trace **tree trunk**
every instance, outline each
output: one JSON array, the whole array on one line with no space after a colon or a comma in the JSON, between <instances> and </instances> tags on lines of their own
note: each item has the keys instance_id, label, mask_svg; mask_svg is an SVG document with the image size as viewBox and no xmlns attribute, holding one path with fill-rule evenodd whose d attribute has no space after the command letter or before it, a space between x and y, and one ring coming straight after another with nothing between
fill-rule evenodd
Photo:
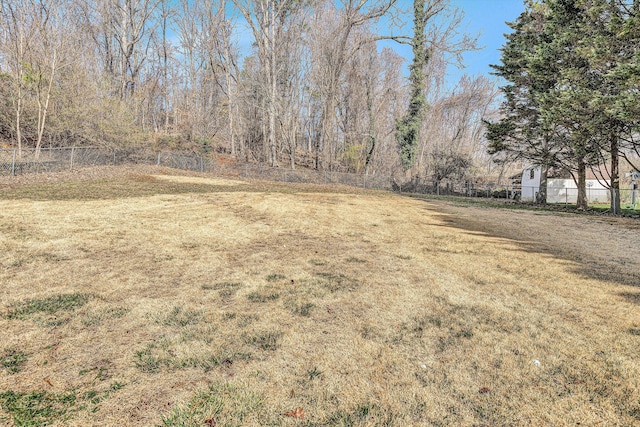
<instances>
[{"instance_id":1,"label":"tree trunk","mask_svg":"<svg viewBox=\"0 0 640 427\"><path fill-rule=\"evenodd\" d=\"M57 53L54 48L52 55L53 55L52 60L48 84L45 95L44 106L42 102L40 93L38 93L38 124L35 157L38 160L40 153L42 140L44 132L50 100L57 64Z\"/></svg>"},{"instance_id":2,"label":"tree trunk","mask_svg":"<svg viewBox=\"0 0 640 427\"><path fill-rule=\"evenodd\" d=\"M372 159L376 144L375 127L375 114L373 106L373 100L374 96L373 91L372 82L367 79L366 84L367 107L369 123L368 124L368 141L364 167L365 175L369 170L369 166Z\"/></svg>"},{"instance_id":3,"label":"tree trunk","mask_svg":"<svg viewBox=\"0 0 640 427\"><path fill-rule=\"evenodd\" d=\"M237 157L237 152L234 133L234 114L233 109L235 101L233 95L233 84L231 72L231 59L229 34L227 29L225 26L224 32L225 38L224 42L225 46L225 56L228 63L225 69L225 73L227 86L228 102L228 120L230 143L230 152L233 157Z\"/></svg>"},{"instance_id":4,"label":"tree trunk","mask_svg":"<svg viewBox=\"0 0 640 427\"><path fill-rule=\"evenodd\" d=\"M577 181L578 190L576 208L580 210L584 210L588 209L588 203L586 189L586 165L584 159L580 158L578 161L578 183Z\"/></svg>"},{"instance_id":5,"label":"tree trunk","mask_svg":"<svg viewBox=\"0 0 640 427\"><path fill-rule=\"evenodd\" d=\"M610 181L611 203L610 209L613 214L618 214L621 212L620 193L619 170L618 140L616 136L612 134L611 139L610 153L611 157L611 174Z\"/></svg>"},{"instance_id":6,"label":"tree trunk","mask_svg":"<svg viewBox=\"0 0 640 427\"><path fill-rule=\"evenodd\" d=\"M275 38L276 34L275 29L276 23L275 8L277 7L271 2L270 7L271 20L270 25L270 39L271 44L270 49L270 79L269 112L269 164L272 168L276 166L277 151L276 148L276 108L277 86L276 44Z\"/></svg>"},{"instance_id":7,"label":"tree trunk","mask_svg":"<svg viewBox=\"0 0 640 427\"><path fill-rule=\"evenodd\" d=\"M541 165L541 171L539 189L536 197L535 204L547 204L547 198L548 176L548 169L549 169L547 165Z\"/></svg>"},{"instance_id":8,"label":"tree trunk","mask_svg":"<svg viewBox=\"0 0 640 427\"><path fill-rule=\"evenodd\" d=\"M22 144L21 123L22 101L22 97L21 84L18 87L18 93L16 103L16 133L18 153L19 158L22 158Z\"/></svg>"}]
</instances>

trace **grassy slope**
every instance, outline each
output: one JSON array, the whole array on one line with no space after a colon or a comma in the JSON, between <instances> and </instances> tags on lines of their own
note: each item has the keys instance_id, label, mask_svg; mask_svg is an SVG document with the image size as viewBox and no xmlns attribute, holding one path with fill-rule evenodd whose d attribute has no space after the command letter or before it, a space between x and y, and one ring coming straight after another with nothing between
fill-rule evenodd
<instances>
[{"instance_id":1,"label":"grassy slope","mask_svg":"<svg viewBox=\"0 0 640 427\"><path fill-rule=\"evenodd\" d=\"M576 274L573 263L544 253L524 251L517 242L451 226L446 215L427 209L424 202L385 193L325 191L318 187L253 185L195 178L130 176L108 180L28 186L0 192L0 280L2 284L0 348L3 364L0 374L0 414L8 423L41 425L44 420L71 425L331 425L589 425L632 425L640 423L640 322L637 300L620 295L637 295L637 288Z\"/></svg>"}]
</instances>

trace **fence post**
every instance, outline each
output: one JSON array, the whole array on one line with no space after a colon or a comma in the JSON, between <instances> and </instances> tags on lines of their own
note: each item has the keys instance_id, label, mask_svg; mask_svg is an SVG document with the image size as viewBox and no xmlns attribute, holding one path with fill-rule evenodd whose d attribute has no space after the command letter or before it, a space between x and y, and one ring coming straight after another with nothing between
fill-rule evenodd
<instances>
[{"instance_id":1,"label":"fence post","mask_svg":"<svg viewBox=\"0 0 640 427\"><path fill-rule=\"evenodd\" d=\"M157 166L160 166L160 160L161 152L158 152L157 162Z\"/></svg>"},{"instance_id":2,"label":"fence post","mask_svg":"<svg viewBox=\"0 0 640 427\"><path fill-rule=\"evenodd\" d=\"M73 165L74 155L75 147L72 147L71 151L70 162L70 170L73 170Z\"/></svg>"},{"instance_id":3,"label":"fence post","mask_svg":"<svg viewBox=\"0 0 640 427\"><path fill-rule=\"evenodd\" d=\"M13 150L12 163L12 170L11 172L12 176L15 176L15 169L16 153L17 149L14 148Z\"/></svg>"}]
</instances>

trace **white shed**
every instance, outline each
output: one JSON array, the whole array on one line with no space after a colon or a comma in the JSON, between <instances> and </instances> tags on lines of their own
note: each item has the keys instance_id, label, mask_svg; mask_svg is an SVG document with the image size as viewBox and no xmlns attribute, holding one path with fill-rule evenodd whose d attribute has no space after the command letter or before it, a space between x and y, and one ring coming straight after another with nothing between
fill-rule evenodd
<instances>
[{"instance_id":1,"label":"white shed","mask_svg":"<svg viewBox=\"0 0 640 427\"><path fill-rule=\"evenodd\" d=\"M554 171L550 171L547 178L547 203L576 203L578 191L576 184L570 174ZM538 192L540 188L541 167L528 167L523 170L522 178L521 201L535 201ZM610 193L603 180L598 180L592 172L588 170L586 183L587 197L589 203L608 203L610 199Z\"/></svg>"}]
</instances>

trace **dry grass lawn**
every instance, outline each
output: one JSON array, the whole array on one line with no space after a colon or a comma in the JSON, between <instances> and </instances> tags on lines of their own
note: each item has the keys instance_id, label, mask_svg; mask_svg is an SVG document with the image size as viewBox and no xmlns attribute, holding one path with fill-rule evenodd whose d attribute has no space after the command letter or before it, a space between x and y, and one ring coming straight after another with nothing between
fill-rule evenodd
<instances>
[{"instance_id":1,"label":"dry grass lawn","mask_svg":"<svg viewBox=\"0 0 640 427\"><path fill-rule=\"evenodd\" d=\"M434 200L419 200L388 193L312 186L250 183L200 176L174 176L132 173L16 184L0 182L0 422L7 425L138 426L489 426L640 425L640 292L637 223L578 216L458 206Z\"/></svg>"}]
</instances>

